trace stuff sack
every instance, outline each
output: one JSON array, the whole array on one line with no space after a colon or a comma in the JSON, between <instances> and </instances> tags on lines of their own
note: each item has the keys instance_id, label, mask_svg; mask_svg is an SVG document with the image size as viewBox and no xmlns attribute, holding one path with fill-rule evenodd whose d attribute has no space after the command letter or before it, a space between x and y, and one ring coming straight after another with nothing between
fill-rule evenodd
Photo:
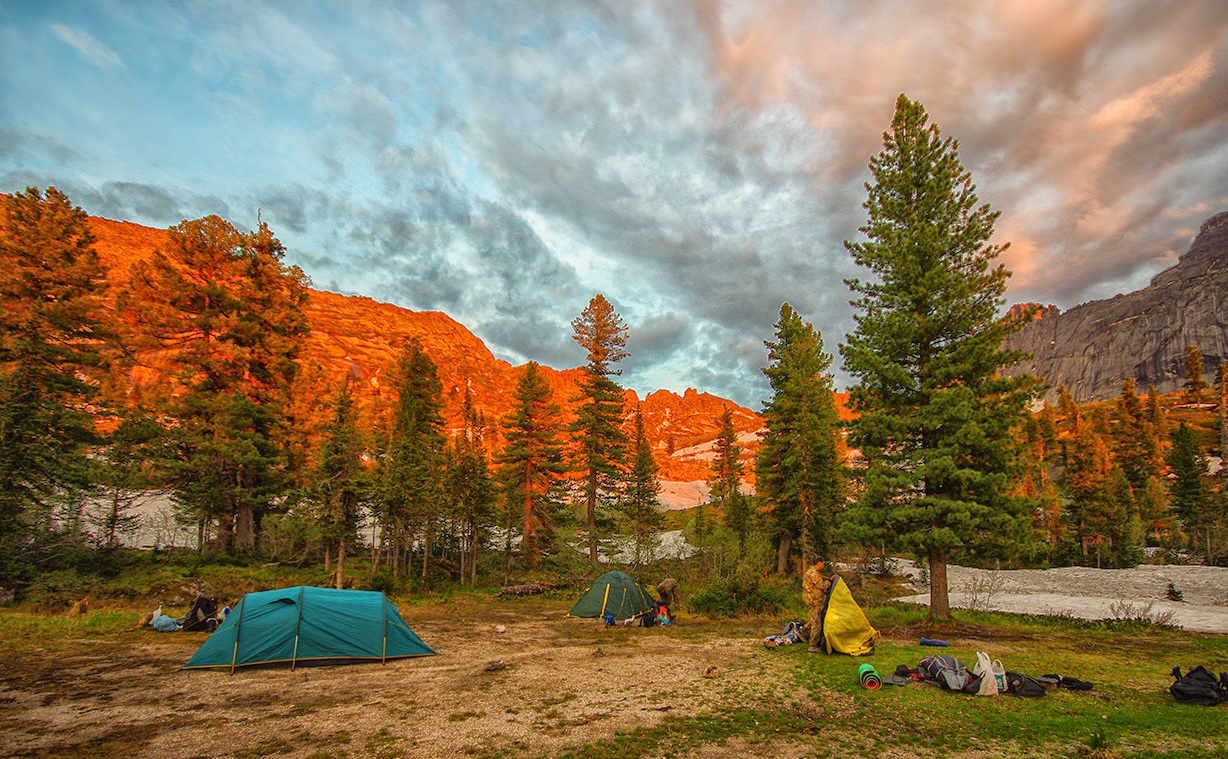
<instances>
[{"instance_id":1,"label":"stuff sack","mask_svg":"<svg viewBox=\"0 0 1228 759\"><path fill-rule=\"evenodd\" d=\"M1201 666L1196 666L1183 676L1179 667L1174 667L1171 674L1176 679L1169 689L1176 701L1183 703L1210 706L1216 705L1228 699L1228 674L1221 673L1218 680L1213 673Z\"/></svg>"},{"instance_id":2,"label":"stuff sack","mask_svg":"<svg viewBox=\"0 0 1228 759\"><path fill-rule=\"evenodd\" d=\"M1007 692L1012 695L1022 697L1041 697L1045 695L1046 689L1036 678L1021 673L1006 671L1005 675L1007 686Z\"/></svg>"},{"instance_id":3,"label":"stuff sack","mask_svg":"<svg viewBox=\"0 0 1228 759\"><path fill-rule=\"evenodd\" d=\"M954 657L946 655L937 655L923 658L919 663L917 669L925 680L936 683L947 690L972 694L977 693L981 685L981 678L973 675L962 662Z\"/></svg>"}]
</instances>

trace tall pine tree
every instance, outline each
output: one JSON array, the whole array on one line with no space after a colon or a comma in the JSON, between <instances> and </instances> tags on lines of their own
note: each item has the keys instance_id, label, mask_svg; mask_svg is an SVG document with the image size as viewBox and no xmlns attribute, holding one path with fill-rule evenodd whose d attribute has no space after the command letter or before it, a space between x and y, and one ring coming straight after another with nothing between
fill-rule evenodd
<instances>
[{"instance_id":1,"label":"tall pine tree","mask_svg":"<svg viewBox=\"0 0 1228 759\"><path fill-rule=\"evenodd\" d=\"M765 341L770 365L763 369L774 393L762 412L766 429L756 462L757 493L769 508L777 539L777 572L786 573L794 539L800 539L801 566L810 566L816 558L830 559L832 531L836 525L843 498L842 471L838 442L840 431L830 370L832 357L824 352L821 334L785 302L776 326L776 341Z\"/></svg>"},{"instance_id":2,"label":"tall pine tree","mask_svg":"<svg viewBox=\"0 0 1228 759\"><path fill-rule=\"evenodd\" d=\"M356 539L360 507L369 490L367 471L362 459L365 447L358 428L358 416L348 379L341 384L332 405L333 417L325 432L317 478L318 517L326 555L335 555L336 563L333 572L333 584L338 590L345 587L344 576L347 547Z\"/></svg>"},{"instance_id":3,"label":"tall pine tree","mask_svg":"<svg viewBox=\"0 0 1228 759\"><path fill-rule=\"evenodd\" d=\"M635 422L634 457L629 480L620 508L620 515L634 543L634 565L638 567L649 557L659 542L658 534L664 523L664 516L660 511L660 484L657 476L659 468L652 454L651 446L645 433L641 406L637 405Z\"/></svg>"},{"instance_id":4,"label":"tall pine tree","mask_svg":"<svg viewBox=\"0 0 1228 759\"><path fill-rule=\"evenodd\" d=\"M422 546L422 577L427 576L435 523L441 511L445 443L442 392L436 364L429 358L418 339L410 339L399 353L394 373L396 393L396 403L380 462L379 481L380 512L388 540L384 541L395 577L408 567L413 546Z\"/></svg>"},{"instance_id":5,"label":"tall pine tree","mask_svg":"<svg viewBox=\"0 0 1228 759\"><path fill-rule=\"evenodd\" d=\"M579 316L572 323L574 340L586 351L587 359L580 385L576 421L572 424L574 468L583 475L583 494L586 511L586 529L591 567L595 573L598 566L599 531L605 506L617 501L624 483L627 438L621 427L623 408L623 390L612 378L622 373L614 366L629 355L625 348L627 339L627 326L602 294L596 294Z\"/></svg>"},{"instance_id":6,"label":"tall pine tree","mask_svg":"<svg viewBox=\"0 0 1228 759\"><path fill-rule=\"evenodd\" d=\"M514 525L520 521L523 554L530 568L540 564L542 546L548 537L553 521L555 487L566 470L560 433L560 408L553 400L552 390L534 362L529 362L523 369L514 392L514 406L502 423L505 445L496 458L499 466L497 477L502 488L505 507L505 584L511 571L511 543Z\"/></svg>"},{"instance_id":7,"label":"tall pine tree","mask_svg":"<svg viewBox=\"0 0 1228 759\"><path fill-rule=\"evenodd\" d=\"M12 551L29 536L27 516L44 517L56 493L86 486L86 445L94 441L93 419L87 405L95 390L88 378L98 376L103 360L103 338L106 331L100 317L105 290L105 272L94 249L85 213L54 187L43 192L31 187L24 192L0 196L0 370L0 554Z\"/></svg>"},{"instance_id":8,"label":"tall pine tree","mask_svg":"<svg viewBox=\"0 0 1228 759\"><path fill-rule=\"evenodd\" d=\"M732 408L726 408L721 417L717 438L714 442L713 458L709 478L709 503L722 514L725 527L734 535L738 542L739 555L744 557L747 536L751 529L752 511L750 500L741 492L743 470L741 460L741 449L737 441L737 433L733 423Z\"/></svg>"},{"instance_id":9,"label":"tall pine tree","mask_svg":"<svg viewBox=\"0 0 1228 759\"><path fill-rule=\"evenodd\" d=\"M216 524L220 548L245 550L254 547L262 517L287 491L284 409L297 368L295 359L309 328L303 311L310 283L300 269L283 264L284 248L263 222L252 232L241 232L217 215L172 226L167 247L133 266L131 284L118 300L136 356L162 362L172 354L174 368L160 397L167 399L157 411L174 420L178 446L175 500L204 526Z\"/></svg>"},{"instance_id":10,"label":"tall pine tree","mask_svg":"<svg viewBox=\"0 0 1228 759\"><path fill-rule=\"evenodd\" d=\"M914 551L929 561L931 617L943 620L950 617L946 567L950 554L986 545L1017 546L1030 538L1029 504L1012 494L1018 470L1016 437L1036 383L1031 377L1004 378L998 370L1022 359L1020 353L1002 350L1003 337L1022 321L1000 318L1009 271L993 262L1005 246L989 245L998 213L979 203L971 177L959 161L955 140L942 137L921 104L901 95L882 152L871 160L864 242L845 242L856 263L869 271L872 280L849 279L857 327L841 348L846 370L860 381L850 394L859 417L853 430L866 461L865 480L857 516L885 542Z\"/></svg>"}]
</instances>

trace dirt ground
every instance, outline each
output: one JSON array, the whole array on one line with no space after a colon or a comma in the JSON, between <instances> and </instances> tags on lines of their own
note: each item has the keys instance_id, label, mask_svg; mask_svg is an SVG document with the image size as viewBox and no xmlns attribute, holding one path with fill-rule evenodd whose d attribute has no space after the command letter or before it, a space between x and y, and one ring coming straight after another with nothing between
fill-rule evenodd
<instances>
[{"instance_id":1,"label":"dirt ground","mask_svg":"<svg viewBox=\"0 0 1228 759\"><path fill-rule=\"evenodd\" d=\"M632 729L659 725L670 716L689 716L744 706L767 709L780 696L771 689L788 681L786 659L763 654L764 622L708 624L684 618L673 628L605 628L595 621L565 618L570 603L530 597L479 609L472 601L402 608L405 619L439 655L375 664L291 669L241 669L235 673L180 669L205 636L193 633L157 633L148 628L98 638L19 645L0 658L0 757L290 757L551 756ZM1114 604L1174 611L1174 622L1192 630L1228 633L1228 568L1145 566L1130 570L1063 569L998 572L951 567L952 605L1103 618ZM801 748L784 742L708 746L688 755L699 758L791 755ZM1181 604L1165 598L1169 582L1185 596ZM487 670L495 660L507 666Z\"/></svg>"},{"instance_id":2,"label":"dirt ground","mask_svg":"<svg viewBox=\"0 0 1228 759\"><path fill-rule=\"evenodd\" d=\"M191 633L158 634L148 628L121 635L119 642L72 641L52 660L37 651L0 662L0 756L67 757L373 756L438 757L492 754L521 755L551 754L627 730L659 724L666 715L694 715L731 700L753 698L766 680L760 668L773 666L770 658L760 656L748 667L749 653L764 650L751 630L733 639L687 630L685 618L676 628L604 628L594 621L563 618L567 604L530 603L525 610L500 610L496 616L459 618L446 609L406 609L403 616L438 655L376 664L288 669L241 669L234 673L179 669L205 636ZM487 672L487 664L497 659L507 667Z\"/></svg>"}]
</instances>

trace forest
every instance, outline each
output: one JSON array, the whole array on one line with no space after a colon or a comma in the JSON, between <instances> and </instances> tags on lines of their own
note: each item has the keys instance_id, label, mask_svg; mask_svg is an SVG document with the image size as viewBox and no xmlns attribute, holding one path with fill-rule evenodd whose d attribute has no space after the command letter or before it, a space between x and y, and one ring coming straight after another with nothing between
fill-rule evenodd
<instances>
[{"instance_id":1,"label":"forest","mask_svg":"<svg viewBox=\"0 0 1228 759\"><path fill-rule=\"evenodd\" d=\"M943 584L946 561L979 566L1132 566L1146 560L1228 562L1228 491L1209 463L1225 450L1227 374L1221 363L1209 384L1198 345L1187 347L1185 391L1163 397L1126 379L1116 400L1080 405L1060 386L1051 406L1037 377L1006 378L998 371L1022 358L1000 345L1026 314L1001 315L1008 272L992 265L999 249L987 244L997 214L978 202L949 137L943 140L920 106L902 97L882 154L873 161L865 241L845 245L872 277L849 282L859 327L838 349L850 374L853 421L836 414L831 354L820 331L786 302L765 344L771 396L761 411L764 429L748 452L726 413L715 440L706 502L686 513L661 511L657 465L638 410L625 405L617 364L627 356L628 327L604 295L595 295L570 326L586 357L577 398L559 399L532 361L519 368L510 414L488 419L466 398L461 428L445 425L439 369L420 341L408 340L383 375L389 391L373 403L358 403L349 377L320 377L300 365L310 280L284 261L285 249L266 224L247 232L214 215L170 227L167 245L117 279L100 264L84 211L54 187L0 196L0 578L11 599L54 570L112 577L134 563L161 561L279 562L318 568L320 584L410 591L452 584L492 586L531 581L572 587L610 561L639 569L656 562L693 581L692 603L755 608L817 559L873 565L900 554L919 558ZM928 171L947 182L906 213L943 219L942 256L899 245L900 187L917 187L918 154ZM127 538L138 529L140 505L153 492L169 496L176 520L196 535L192 549L133 551ZM661 559L660 534L681 529L688 551Z\"/></svg>"}]
</instances>

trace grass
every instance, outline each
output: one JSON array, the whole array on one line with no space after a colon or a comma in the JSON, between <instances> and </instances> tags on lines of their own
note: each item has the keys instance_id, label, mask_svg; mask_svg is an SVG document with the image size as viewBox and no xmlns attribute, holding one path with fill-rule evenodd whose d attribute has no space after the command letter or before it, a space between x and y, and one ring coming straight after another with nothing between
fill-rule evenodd
<instances>
[{"instance_id":1,"label":"grass","mask_svg":"<svg viewBox=\"0 0 1228 759\"><path fill-rule=\"evenodd\" d=\"M1228 759L1228 739L1223 728L1228 706L1207 708L1178 705L1167 692L1171 667L1202 665L1228 672L1228 636L1196 634L1139 622L1092 622L1065 617L1027 616L957 610L953 623L930 625L921 606L869 602L864 609L885 638L872 658L807 654L804 646L756 650L740 665L741 675L717 680L723 692L690 716L667 713L652 727L621 732L553 754L578 758L682 755L722 746L716 753L833 757L876 754L925 757L1074 756L1096 759ZM202 568L149 565L120 580L97 581L88 589L70 574L40 578L44 592L15 608L0 609L0 639L13 654L55 656L55 652L126 639L139 616L189 580L207 580L219 592L312 581L294 569L222 567ZM1053 673L1094 682L1093 692L1053 691L1041 699L985 698L953 694L922 684L868 691L858 685L857 666L869 661L884 675L933 653L948 653L970 664L980 649L1010 669L1034 675ZM399 606L440 619L499 621L559 615L561 596L497 599L492 590L453 588L426 595L393 599ZM399 730L386 729L352 744L345 732L326 738L282 737L245 749L245 756L278 755L314 745L315 756L341 756L348 752L385 757L404 756L408 747ZM709 621L685 612L669 636L701 646L720 639L757 639L780 630L786 620L804 618L795 598L782 614ZM582 639L612 656L635 656L653 640L633 630L562 624L556 629L562 640ZM563 710L576 694L564 688L555 696L524 704L544 729L567 730ZM476 738L464 753L473 756L539 756L531 743L507 745ZM47 599L80 597L92 593L91 612L75 618ZM207 637L201 632L166 637L189 652ZM479 711L457 710L446 718L460 730ZM919 646L920 637L946 638L954 644L945 650ZM286 716L309 714L321 705L295 702ZM123 592L110 591L126 580Z\"/></svg>"},{"instance_id":2,"label":"grass","mask_svg":"<svg viewBox=\"0 0 1228 759\"><path fill-rule=\"evenodd\" d=\"M1171 666L1204 663L1228 670L1228 637L1196 634L1132 623L1093 623L1065 618L1019 616L996 613L958 612L955 623L939 628L925 626L923 612L911 607L886 606L872 609L869 616L878 628L939 633L966 644L938 650L897 638L883 642L871 659L808 654L801 645L758 654L784 663L791 681L775 685L756 703L752 691L737 691L711 714L679 718L668 717L656 728L619 733L613 738L580 746L562 756L589 759L638 755L680 755L706 745L726 746L737 740L746 747L770 743L773 752L810 756L891 755L936 757L977 756L1081 756L1104 759L1211 758L1228 759L1228 739L1223 732L1224 708L1201 708L1177 704L1168 693ZM1054 673L1096 683L1093 692L1054 691L1039 699L985 698L949 693L923 683L868 692L860 687L856 670L861 663L872 662L882 674L891 674L898 663L914 667L924 656L942 652L973 663L978 649L1002 660L1008 669L1036 675Z\"/></svg>"}]
</instances>

